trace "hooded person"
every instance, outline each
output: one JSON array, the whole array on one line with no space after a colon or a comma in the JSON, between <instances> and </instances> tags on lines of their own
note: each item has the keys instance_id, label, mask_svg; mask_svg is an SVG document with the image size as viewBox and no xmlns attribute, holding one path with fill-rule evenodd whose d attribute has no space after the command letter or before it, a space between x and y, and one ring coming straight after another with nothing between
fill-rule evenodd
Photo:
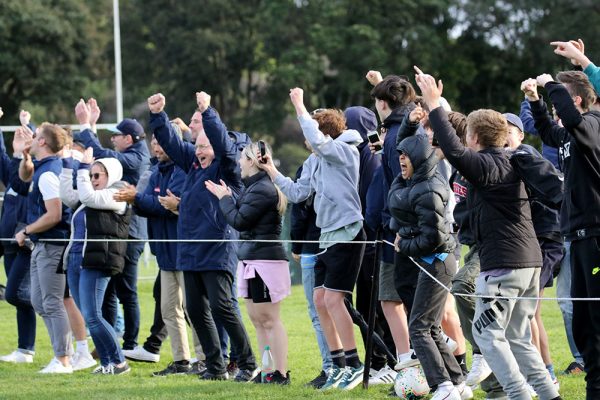
<instances>
[{"instance_id":1,"label":"hooded person","mask_svg":"<svg viewBox=\"0 0 600 400\"><path fill-rule=\"evenodd\" d=\"M125 360L114 329L103 317L101 308L107 286L112 276L116 275L124 270L127 244L124 240L128 238L131 210L125 202L114 201L113 196L120 188L124 187L122 164L115 158L103 158L93 162L92 153L88 148L79 164L77 174L77 190L72 187L72 158L68 158L63 161L63 170L60 177L60 192L63 203L75 210L71 222L71 240L64 255L80 253L81 265L78 287L70 289L77 291L81 310L99 355L102 364L93 372L99 374L120 374L129 372L130 368ZM93 239L105 239L108 241L97 241Z\"/></svg>"},{"instance_id":2,"label":"hooded person","mask_svg":"<svg viewBox=\"0 0 600 400\"><path fill-rule=\"evenodd\" d=\"M389 209L392 216L392 228L397 231L395 245L396 251L412 258L414 268L421 267L448 288L457 269L453 251L456 245L449 231L445 209L451 194L449 186L438 170L438 159L426 136L422 135L415 135L402 140L397 147L401 172L392 184L388 199ZM441 323L447 292L425 272L419 271L417 284L409 321L409 333L415 352L421 363L430 387L437 387L435 398L443 392L462 392L466 390L463 373L457 361L448 347L442 335Z\"/></svg>"}]
</instances>

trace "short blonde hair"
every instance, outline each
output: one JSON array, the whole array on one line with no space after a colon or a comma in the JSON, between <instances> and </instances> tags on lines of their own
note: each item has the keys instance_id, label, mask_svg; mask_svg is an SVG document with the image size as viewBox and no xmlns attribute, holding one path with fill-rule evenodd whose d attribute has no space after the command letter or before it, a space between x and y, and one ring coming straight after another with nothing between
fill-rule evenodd
<instances>
[{"instance_id":1,"label":"short blonde hair","mask_svg":"<svg viewBox=\"0 0 600 400\"><path fill-rule=\"evenodd\" d=\"M68 134L61 126L45 122L40 125L38 133L39 134L43 135L46 144L52 153L57 153L63 149L67 143L67 138Z\"/></svg>"},{"instance_id":2,"label":"short blonde hair","mask_svg":"<svg viewBox=\"0 0 600 400\"><path fill-rule=\"evenodd\" d=\"M467 128L472 134L476 134L480 145L484 148L493 147L503 147L506 143L508 132L508 124L506 118L500 113L496 111L488 109L480 109L470 113L467 118Z\"/></svg>"}]
</instances>

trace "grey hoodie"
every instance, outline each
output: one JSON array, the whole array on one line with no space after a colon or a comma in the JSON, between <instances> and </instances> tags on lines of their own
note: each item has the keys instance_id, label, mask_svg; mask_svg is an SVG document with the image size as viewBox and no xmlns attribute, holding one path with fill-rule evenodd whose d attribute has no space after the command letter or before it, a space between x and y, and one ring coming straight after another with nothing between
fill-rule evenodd
<instances>
[{"instance_id":1,"label":"grey hoodie","mask_svg":"<svg viewBox=\"0 0 600 400\"><path fill-rule=\"evenodd\" d=\"M307 114L298 117L304 136L314 151L304 163L302 174L295 182L279 173L274 182L288 198L292 203L298 203L307 199L311 194L315 192L315 210L317 215L316 224L320 229L322 233L331 232L350 224L363 220L360 200L358 192L359 174L359 153L356 146L363 141L360 134L355 130L346 130L335 140L319 131L317 122Z\"/></svg>"}]
</instances>

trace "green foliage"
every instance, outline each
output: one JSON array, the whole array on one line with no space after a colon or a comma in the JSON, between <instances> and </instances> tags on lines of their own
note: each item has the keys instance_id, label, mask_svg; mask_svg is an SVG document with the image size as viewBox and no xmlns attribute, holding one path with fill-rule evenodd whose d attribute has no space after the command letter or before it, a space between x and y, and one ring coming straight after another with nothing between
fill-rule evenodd
<instances>
[{"instance_id":1,"label":"green foliage","mask_svg":"<svg viewBox=\"0 0 600 400\"><path fill-rule=\"evenodd\" d=\"M66 118L65 105L70 109L87 84L103 71L105 62L96 56L98 49L102 49L106 40L99 37L98 24L84 3L76 0L35 1L31 0L3 0L0 4L0 75L2 79L0 86L0 97L6 117L3 123L18 121L18 112L20 104L25 100L45 106L47 119Z\"/></svg>"}]
</instances>

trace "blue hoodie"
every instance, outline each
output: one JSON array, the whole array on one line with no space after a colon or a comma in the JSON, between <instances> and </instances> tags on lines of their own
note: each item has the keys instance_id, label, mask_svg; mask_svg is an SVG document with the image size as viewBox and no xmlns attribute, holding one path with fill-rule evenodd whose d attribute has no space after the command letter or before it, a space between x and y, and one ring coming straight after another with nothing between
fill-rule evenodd
<instances>
[{"instance_id":1,"label":"blue hoodie","mask_svg":"<svg viewBox=\"0 0 600 400\"><path fill-rule=\"evenodd\" d=\"M177 239L178 216L167 210L159 203L158 196L167 196L167 189L180 198L186 176L185 172L171 161L159 163L152 167L153 171L149 179L148 185L143 193L138 192L135 197L134 204L134 209L138 215L147 218L149 239ZM150 249L157 259L160 270L171 271L177 270L177 242L150 242Z\"/></svg>"},{"instance_id":2,"label":"blue hoodie","mask_svg":"<svg viewBox=\"0 0 600 400\"><path fill-rule=\"evenodd\" d=\"M206 189L205 181L219 182L222 178L235 194L239 194L242 188L242 184L239 166L237 162L238 153L236 145L231 139L226 128L213 108L209 107L202 115L205 132L214 150L215 158L208 168L201 168L197 159L194 145L183 141L173 130L166 113L150 114L150 127L158 142L174 163L182 169L186 174L179 207L178 238L184 241L178 245L177 268L184 271L227 271L234 274L236 262L237 244L233 242L188 243L184 239L199 239L222 240L237 239L240 235L228 225L219 208L219 200Z\"/></svg>"}]
</instances>

